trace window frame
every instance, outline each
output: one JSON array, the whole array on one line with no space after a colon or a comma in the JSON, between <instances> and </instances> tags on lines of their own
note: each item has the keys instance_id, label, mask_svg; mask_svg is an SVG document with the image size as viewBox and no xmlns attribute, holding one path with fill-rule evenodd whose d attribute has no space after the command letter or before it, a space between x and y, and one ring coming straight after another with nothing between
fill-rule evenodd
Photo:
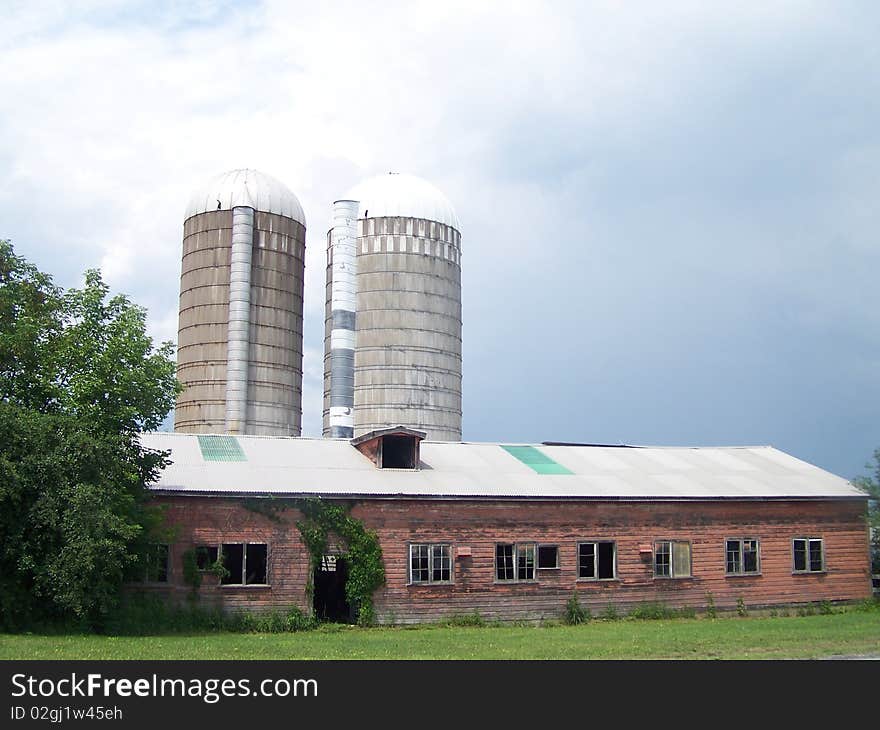
<instances>
[{"instance_id":1,"label":"window frame","mask_svg":"<svg viewBox=\"0 0 880 730\"><path fill-rule=\"evenodd\" d=\"M792 537L791 543L792 575L800 575L821 574L827 572L826 555L824 543L824 537L806 536ZM795 554L795 542L804 540L805 544L806 568L802 570L796 569ZM820 543L821 566L819 570L811 570L810 545L813 541Z\"/></svg>"},{"instance_id":2,"label":"window frame","mask_svg":"<svg viewBox=\"0 0 880 730\"><path fill-rule=\"evenodd\" d=\"M144 577L142 583L146 585L167 586L172 583L172 554L171 545L166 543L156 543L151 546L158 552L164 548L165 557L164 564L164 580L157 578L152 578L150 568L154 566L148 565L144 567ZM157 560L156 569L156 576L160 575L159 564Z\"/></svg>"},{"instance_id":3,"label":"window frame","mask_svg":"<svg viewBox=\"0 0 880 730\"><path fill-rule=\"evenodd\" d=\"M751 537L730 537L724 539L724 555L725 577L749 577L760 576L762 573L761 548L761 542L759 538ZM756 570L746 572L744 558L745 553L743 544L748 541L753 541L756 545ZM728 571L728 542L739 542L739 559L740 571Z\"/></svg>"},{"instance_id":4,"label":"window frame","mask_svg":"<svg viewBox=\"0 0 880 730\"><path fill-rule=\"evenodd\" d=\"M454 584L454 571L453 543L449 542L442 541L438 542L415 542L407 543L407 586L413 586L450 585ZM413 566L412 561L413 547L426 547L428 552L428 581L414 580L412 570ZM434 568L434 548L447 548L448 552L449 568L449 580L433 580Z\"/></svg>"},{"instance_id":5,"label":"window frame","mask_svg":"<svg viewBox=\"0 0 880 730\"><path fill-rule=\"evenodd\" d=\"M537 553L538 542L533 540L522 540L524 541L502 542L497 542L494 544L493 557L493 583L497 584L532 583L538 582ZM513 546L513 578L498 578L498 546ZM532 578L519 578L519 564L520 548L527 548L531 547L533 551L533 557Z\"/></svg>"},{"instance_id":6,"label":"window frame","mask_svg":"<svg viewBox=\"0 0 880 730\"><path fill-rule=\"evenodd\" d=\"M561 568L560 547L558 543L538 543L536 547L536 570L560 570ZM556 556L555 566L541 567L540 562L540 550L543 548L555 548Z\"/></svg>"},{"instance_id":7,"label":"window frame","mask_svg":"<svg viewBox=\"0 0 880 730\"><path fill-rule=\"evenodd\" d=\"M653 579L670 580L690 579L693 578L693 548L692 541L688 540L674 539L660 539L654 541L653 545L652 562ZM674 544L685 544L688 546L689 560L689 573L686 575L676 575L674 567ZM669 575L662 575L657 573L657 560L658 546L664 543L670 544L669 559Z\"/></svg>"},{"instance_id":8,"label":"window frame","mask_svg":"<svg viewBox=\"0 0 880 730\"><path fill-rule=\"evenodd\" d=\"M618 572L618 549L617 540L601 539L578 540L576 550L576 582L619 581ZM599 577L599 544L611 544L613 553L612 558L612 564L613 576L605 578ZM580 561L581 555L581 546L590 544L594 545L594 577L581 577L581 565Z\"/></svg>"},{"instance_id":9,"label":"window frame","mask_svg":"<svg viewBox=\"0 0 880 730\"><path fill-rule=\"evenodd\" d=\"M271 587L270 576L270 546L268 542L258 540L248 541L243 540L241 541L235 541L221 542L218 546L218 560L225 566L223 562L223 545L242 545L242 561L240 582L233 582L225 583L220 578L219 585L222 588L262 588ZM248 545L260 545L265 546L265 582L261 583L249 583L245 582L247 577L247 549Z\"/></svg>"}]
</instances>

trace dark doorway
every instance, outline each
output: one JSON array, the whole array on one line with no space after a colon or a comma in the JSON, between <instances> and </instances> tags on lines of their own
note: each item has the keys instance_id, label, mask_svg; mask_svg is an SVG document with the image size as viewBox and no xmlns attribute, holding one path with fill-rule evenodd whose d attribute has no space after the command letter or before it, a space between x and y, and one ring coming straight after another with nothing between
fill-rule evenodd
<instances>
[{"instance_id":1,"label":"dark doorway","mask_svg":"<svg viewBox=\"0 0 880 730\"><path fill-rule=\"evenodd\" d=\"M345 595L345 586L348 574L347 564L344 558L333 555L325 555L314 573L314 606L315 616L322 621L349 623L353 623L353 614Z\"/></svg>"}]
</instances>

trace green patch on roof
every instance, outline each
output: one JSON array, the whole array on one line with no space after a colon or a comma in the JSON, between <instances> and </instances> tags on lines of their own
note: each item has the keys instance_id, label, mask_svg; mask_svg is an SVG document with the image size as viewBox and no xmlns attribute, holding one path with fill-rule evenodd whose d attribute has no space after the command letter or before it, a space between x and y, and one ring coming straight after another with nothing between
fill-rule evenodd
<instances>
[{"instance_id":1,"label":"green patch on roof","mask_svg":"<svg viewBox=\"0 0 880 730\"><path fill-rule=\"evenodd\" d=\"M521 462L525 464L539 474L570 475L574 473L566 467L560 464L533 446L515 446L501 445L501 447Z\"/></svg>"},{"instance_id":2,"label":"green patch on roof","mask_svg":"<svg viewBox=\"0 0 880 730\"><path fill-rule=\"evenodd\" d=\"M198 441L204 461L238 462L247 460L243 451L236 437L232 436L210 435L198 435Z\"/></svg>"}]
</instances>

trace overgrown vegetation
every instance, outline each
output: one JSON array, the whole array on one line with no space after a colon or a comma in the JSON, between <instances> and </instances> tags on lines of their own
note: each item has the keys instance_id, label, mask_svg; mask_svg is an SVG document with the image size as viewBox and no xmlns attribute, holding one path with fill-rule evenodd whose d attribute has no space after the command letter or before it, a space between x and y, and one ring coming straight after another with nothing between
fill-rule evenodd
<instances>
[{"instance_id":1,"label":"overgrown vegetation","mask_svg":"<svg viewBox=\"0 0 880 730\"><path fill-rule=\"evenodd\" d=\"M146 333L145 311L122 296L111 296L98 271L86 271L84 288L62 291L49 276L15 254L11 243L0 240L0 628L13 631L37 622L72 623L100 627L118 603L124 580L146 575L154 542L162 542L160 514L149 505L146 484L155 479L165 464L165 454L140 447L138 433L157 428L172 406L178 390L170 342L155 348Z\"/></svg>"},{"instance_id":2,"label":"overgrown vegetation","mask_svg":"<svg viewBox=\"0 0 880 730\"><path fill-rule=\"evenodd\" d=\"M350 516L348 507L316 498L295 500L294 504L302 513L303 519L296 523L310 555L311 564L309 573L308 596L312 594L311 576L327 551L329 535L334 534L344 542L346 550L344 557L349 567L345 589L347 602L356 610L358 625L367 626L374 624L373 593L385 582L385 571L381 548L376 532L364 528L363 523Z\"/></svg>"},{"instance_id":3,"label":"overgrown vegetation","mask_svg":"<svg viewBox=\"0 0 880 730\"><path fill-rule=\"evenodd\" d=\"M171 604L159 597L132 595L108 615L103 627L104 633L123 636L142 636L166 633L218 633L222 632L239 633L280 633L313 630L318 622L295 606L263 612L238 611L225 613L218 607L206 607L190 602L185 605Z\"/></svg>"}]
</instances>

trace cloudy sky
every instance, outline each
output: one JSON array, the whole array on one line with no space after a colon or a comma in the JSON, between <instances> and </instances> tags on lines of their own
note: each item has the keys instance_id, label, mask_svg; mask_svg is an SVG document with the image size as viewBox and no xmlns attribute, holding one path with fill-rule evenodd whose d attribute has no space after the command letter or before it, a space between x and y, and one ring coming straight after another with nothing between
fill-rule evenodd
<instances>
[{"instance_id":1,"label":"cloudy sky","mask_svg":"<svg viewBox=\"0 0 880 730\"><path fill-rule=\"evenodd\" d=\"M331 201L365 176L396 169L429 178L451 198L463 225L464 438L468 440L672 444L771 444L848 478L858 475L880 440L880 49L880 6L873 2L657 2L300 2L53 2L5 0L0 59L0 235L64 286L78 285L84 268L100 267L111 286L148 308L152 336L175 341L183 211L191 191L218 171L251 166L276 176L295 190L308 216L303 433L320 435L324 241Z\"/></svg>"}]
</instances>

